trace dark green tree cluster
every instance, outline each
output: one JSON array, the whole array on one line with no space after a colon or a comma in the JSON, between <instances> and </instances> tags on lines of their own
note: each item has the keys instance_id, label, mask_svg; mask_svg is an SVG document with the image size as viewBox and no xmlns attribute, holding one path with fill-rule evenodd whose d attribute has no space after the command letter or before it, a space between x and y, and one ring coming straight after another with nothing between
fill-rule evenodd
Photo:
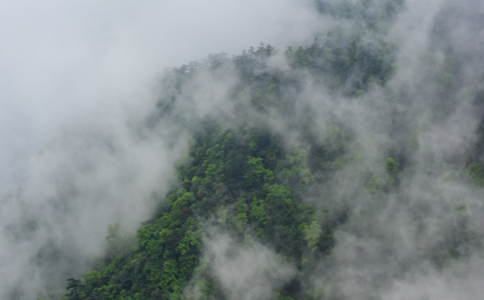
<instances>
[{"instance_id":1,"label":"dark green tree cluster","mask_svg":"<svg viewBox=\"0 0 484 300\"><path fill-rule=\"evenodd\" d=\"M180 169L181 187L166 198L167 205L162 205L153 220L138 230L136 242L129 252L119 250L105 268L86 274L82 283L78 280L70 279L68 299L183 299L183 290L200 261L203 230L206 226L221 226L221 224L212 224L212 216L222 211L229 215L223 228L231 233L239 243L252 239L267 245L297 264L301 269L310 267L310 260L329 253L334 243L332 233L338 221L331 213L318 210L302 202L303 187L314 181L314 176L307 166L308 154L304 149L297 149L291 152L284 148L280 137L249 126L236 132L219 128L210 121L204 126L209 129L200 132L191 150L192 162ZM209 271L201 277L206 279L206 297L223 294L217 287L216 280ZM117 230L115 225L110 227L108 241L112 244ZM289 291L280 291L294 297L301 291L293 288Z\"/></svg>"}]
</instances>

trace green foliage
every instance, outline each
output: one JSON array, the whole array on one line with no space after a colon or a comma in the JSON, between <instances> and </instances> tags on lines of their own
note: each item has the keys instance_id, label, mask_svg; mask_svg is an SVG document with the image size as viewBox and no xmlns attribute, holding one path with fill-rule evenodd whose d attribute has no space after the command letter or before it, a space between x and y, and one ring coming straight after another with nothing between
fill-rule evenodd
<instances>
[{"instance_id":1,"label":"green foliage","mask_svg":"<svg viewBox=\"0 0 484 300\"><path fill-rule=\"evenodd\" d=\"M387 184L387 182L381 178L379 177L374 176L368 179L366 191L370 194L375 195L380 195L384 190Z\"/></svg>"},{"instance_id":2,"label":"green foliage","mask_svg":"<svg viewBox=\"0 0 484 300\"><path fill-rule=\"evenodd\" d=\"M306 277L314 259L327 256L334 247L334 230L348 218L340 209L317 209L303 200L314 196L312 186L329 183L351 158L347 156L352 133L340 124L332 124L323 132L314 132L311 124L316 121L310 111L306 113L304 122L294 112L300 109L295 103L306 79L333 92L357 98L374 85L384 85L393 74L394 48L380 37L385 25L401 7L401 1L388 1L371 14L348 1L342 3L319 1L321 13L344 18L362 17L366 27L349 36L335 28L321 43L317 38L311 45L285 49L284 55L288 63L288 71L271 68L271 60L279 51L263 43L256 49L251 48L240 55L229 59L226 54L212 55L205 61L193 63L169 70L161 78L161 92L155 116L147 122L154 127L161 119L171 125L192 130L193 138L189 153L190 161L178 168L180 183L162 199L151 220L138 229L135 238L129 238L118 223L109 226L106 239L109 250L106 259L106 265L86 274L82 282L72 278L68 280L68 299L124 300L143 299L226 299L217 278L213 275L211 264L202 258L203 245L202 237L207 226L223 227L240 245L249 245L257 242L268 246L284 259L292 262L300 269L291 287L283 287L274 293L274 299L282 300L301 299L321 299L324 291L320 289L311 290L307 295L301 292L300 283L310 280ZM186 95L186 86L192 88L197 76L224 77L224 68L231 68L240 80L227 94L240 116L207 117L194 121L180 114L178 101L195 95ZM369 175L364 188L369 194L380 195L386 192L390 184L397 184L401 167L396 159L388 157L381 176ZM282 135L271 130L265 121L274 116L287 118L290 125L300 133L301 147L291 147L283 141ZM470 167L469 177L482 178L477 167ZM184 290L188 284L193 285L197 295Z\"/></svg>"},{"instance_id":3,"label":"green foliage","mask_svg":"<svg viewBox=\"0 0 484 300\"><path fill-rule=\"evenodd\" d=\"M469 178L477 185L482 186L484 186L484 166L480 163L471 163L466 169L466 173Z\"/></svg>"},{"instance_id":4,"label":"green foliage","mask_svg":"<svg viewBox=\"0 0 484 300\"><path fill-rule=\"evenodd\" d=\"M315 299L313 300L320 299L325 299L323 297L325 293L324 288L320 286L319 286L307 292L308 300L311 299L309 300Z\"/></svg>"},{"instance_id":5,"label":"green foliage","mask_svg":"<svg viewBox=\"0 0 484 300\"><path fill-rule=\"evenodd\" d=\"M289 296L285 296L280 293L277 293L276 295L275 293L274 300L295 300L295 298Z\"/></svg>"},{"instance_id":6,"label":"green foliage","mask_svg":"<svg viewBox=\"0 0 484 300\"><path fill-rule=\"evenodd\" d=\"M305 235L304 239L308 242L308 246L313 252L318 249L317 248L320 238L322 231L319 224L315 221L313 221L310 226L305 225L304 231Z\"/></svg>"},{"instance_id":7,"label":"green foliage","mask_svg":"<svg viewBox=\"0 0 484 300\"><path fill-rule=\"evenodd\" d=\"M274 180L274 175L273 171L264 168L263 163L262 164L263 159L259 157L255 158L255 157L248 156L247 169L246 173L243 178L246 179L246 182L249 187L254 187L262 185L265 183L269 183Z\"/></svg>"},{"instance_id":8,"label":"green foliage","mask_svg":"<svg viewBox=\"0 0 484 300\"><path fill-rule=\"evenodd\" d=\"M133 246L135 241L130 235L125 232L119 222L113 225L109 225L107 231L108 229L108 233L106 239L108 246L109 256L114 257L122 253L130 251L131 247Z\"/></svg>"},{"instance_id":9,"label":"green foliage","mask_svg":"<svg viewBox=\"0 0 484 300\"><path fill-rule=\"evenodd\" d=\"M393 177L395 177L398 175L399 169L399 163L394 159L390 157L386 159L386 163L385 167L387 174Z\"/></svg>"},{"instance_id":10,"label":"green foliage","mask_svg":"<svg viewBox=\"0 0 484 300\"><path fill-rule=\"evenodd\" d=\"M70 279L67 279L68 284L67 285L67 289L68 293L65 295L71 300L78 300L82 299L81 297L82 293L82 289L85 287L82 283L81 285L81 281L73 278L68 278Z\"/></svg>"},{"instance_id":11,"label":"green foliage","mask_svg":"<svg viewBox=\"0 0 484 300\"><path fill-rule=\"evenodd\" d=\"M389 156L386 160L385 167L386 172L389 178L389 183L394 184L396 184L398 181L400 170L400 164L394 158L390 157Z\"/></svg>"},{"instance_id":12,"label":"green foliage","mask_svg":"<svg viewBox=\"0 0 484 300\"><path fill-rule=\"evenodd\" d=\"M255 240L271 244L278 253L293 260L302 261L304 253L324 253L330 251L332 244L324 241L330 240L334 225L320 223L321 217L314 217L314 211L290 190L301 192L301 186L310 185L315 179L307 166L308 154L304 149L297 149L289 155L276 137L248 127L236 132L223 130L201 131L191 151L193 159L190 165L181 167L180 172L183 186L166 197L167 207L155 214L160 217L138 229L135 243L131 244L130 251L118 251L125 241L119 223L109 226L107 238L112 260L106 267L86 274L84 285L70 284L70 299L136 299L183 299L183 287L192 279L197 266L201 267L200 256L202 248L202 228L216 212L235 236L240 235L240 243L251 244ZM220 293L219 283L206 271L196 281L207 297Z\"/></svg>"},{"instance_id":13,"label":"green foliage","mask_svg":"<svg viewBox=\"0 0 484 300\"><path fill-rule=\"evenodd\" d=\"M314 177L311 171L307 166L308 154L306 150L302 149L296 149L290 156L281 173L288 181L294 184L299 183L299 188L302 189L307 185L314 181Z\"/></svg>"}]
</instances>

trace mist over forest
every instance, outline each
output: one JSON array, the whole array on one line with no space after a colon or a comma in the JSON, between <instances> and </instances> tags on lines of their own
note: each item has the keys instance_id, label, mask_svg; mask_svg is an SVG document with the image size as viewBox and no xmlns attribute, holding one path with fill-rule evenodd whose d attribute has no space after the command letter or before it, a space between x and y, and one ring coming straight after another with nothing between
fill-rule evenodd
<instances>
[{"instance_id":1,"label":"mist over forest","mask_svg":"<svg viewBox=\"0 0 484 300\"><path fill-rule=\"evenodd\" d=\"M0 3L2 48L0 54L1 157L0 162L0 299L76 300L193 299L275 300L412 299L481 299L484 287L484 2L477 0L310 0L143 2L119 1L49 2Z\"/></svg>"}]
</instances>

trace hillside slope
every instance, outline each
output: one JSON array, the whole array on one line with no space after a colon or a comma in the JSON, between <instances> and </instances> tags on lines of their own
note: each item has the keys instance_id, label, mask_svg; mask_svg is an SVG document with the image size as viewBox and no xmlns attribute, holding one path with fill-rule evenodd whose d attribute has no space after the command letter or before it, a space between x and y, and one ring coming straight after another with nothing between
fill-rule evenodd
<instances>
[{"instance_id":1,"label":"hillside slope","mask_svg":"<svg viewBox=\"0 0 484 300\"><path fill-rule=\"evenodd\" d=\"M143 223L135 238L124 235L120 223L109 226L107 239L110 252L97 268L80 279L68 278L66 299L399 299L405 286L418 286L414 295L434 297L425 287L425 282L461 282L481 274L471 266L482 266L484 166L481 162L482 134L483 69L476 65L483 60L473 36L483 36L482 12L471 9L478 2L468 1L461 5L444 3L432 20L426 45L410 54L403 52L410 47L392 36L407 25L406 8L401 0L377 1L318 1L319 12L344 21L345 26L336 25L310 45L280 50L265 44L230 58L223 54L211 55L208 59L165 71L160 77L157 107L139 128L140 132L173 125L182 138L185 131L190 133L189 157L178 169L179 182L167 196L155 196L159 204L151 219ZM423 288L414 278L422 278ZM458 35L466 29L466 36Z\"/></svg>"}]
</instances>

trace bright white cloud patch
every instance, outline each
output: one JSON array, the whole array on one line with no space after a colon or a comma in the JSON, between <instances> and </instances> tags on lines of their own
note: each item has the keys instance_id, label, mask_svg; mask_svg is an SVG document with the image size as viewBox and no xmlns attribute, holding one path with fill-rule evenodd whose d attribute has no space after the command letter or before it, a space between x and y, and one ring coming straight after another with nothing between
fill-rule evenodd
<instances>
[{"instance_id":1,"label":"bright white cloud patch","mask_svg":"<svg viewBox=\"0 0 484 300\"><path fill-rule=\"evenodd\" d=\"M228 299L241 300L258 300L271 299L275 291L292 278L296 271L292 265L284 261L274 252L268 248L258 243L248 246L237 245L235 241L228 235L221 233L217 233L213 239L204 239L205 255L206 259L210 264L216 277L220 281L223 290Z\"/></svg>"}]
</instances>

